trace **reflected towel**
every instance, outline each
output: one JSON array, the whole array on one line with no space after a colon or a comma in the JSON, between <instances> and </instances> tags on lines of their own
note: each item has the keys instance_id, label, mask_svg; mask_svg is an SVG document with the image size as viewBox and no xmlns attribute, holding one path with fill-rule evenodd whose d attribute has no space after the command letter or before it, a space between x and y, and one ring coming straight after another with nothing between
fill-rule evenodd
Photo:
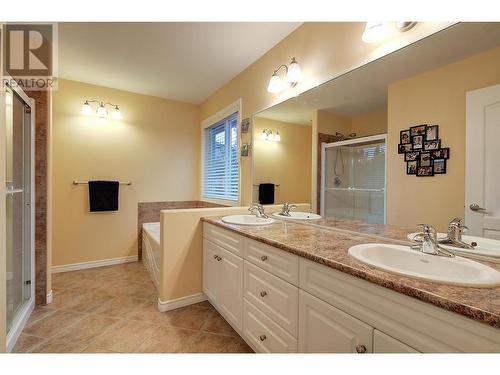
<instances>
[{"instance_id":1,"label":"reflected towel","mask_svg":"<svg viewBox=\"0 0 500 375\"><path fill-rule=\"evenodd\" d=\"M262 183L260 184L259 185L259 203L264 205L265 204L274 204L275 188L275 184L271 183Z\"/></svg>"},{"instance_id":2,"label":"reflected towel","mask_svg":"<svg viewBox=\"0 0 500 375\"><path fill-rule=\"evenodd\" d=\"M90 212L118 211L119 181L89 181L89 198Z\"/></svg>"}]
</instances>

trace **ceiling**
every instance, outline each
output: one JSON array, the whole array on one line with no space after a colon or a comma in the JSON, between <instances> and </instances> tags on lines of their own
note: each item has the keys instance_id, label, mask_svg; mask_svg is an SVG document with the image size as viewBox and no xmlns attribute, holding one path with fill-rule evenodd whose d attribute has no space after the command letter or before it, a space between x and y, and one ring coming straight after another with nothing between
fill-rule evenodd
<instances>
[{"instance_id":1,"label":"ceiling","mask_svg":"<svg viewBox=\"0 0 500 375\"><path fill-rule=\"evenodd\" d=\"M118 89L192 103L200 104L219 88L229 81L259 58L285 37L302 24L300 23L270 22L236 23L202 23L59 23L59 77Z\"/></svg>"},{"instance_id":2,"label":"ceiling","mask_svg":"<svg viewBox=\"0 0 500 375\"><path fill-rule=\"evenodd\" d=\"M453 62L495 47L500 47L500 23L460 23L353 71L293 98L261 112L257 116L280 121L306 125L310 125L314 110L319 109L345 115L350 116L382 109L387 106L387 87L392 83Z\"/></svg>"}]
</instances>

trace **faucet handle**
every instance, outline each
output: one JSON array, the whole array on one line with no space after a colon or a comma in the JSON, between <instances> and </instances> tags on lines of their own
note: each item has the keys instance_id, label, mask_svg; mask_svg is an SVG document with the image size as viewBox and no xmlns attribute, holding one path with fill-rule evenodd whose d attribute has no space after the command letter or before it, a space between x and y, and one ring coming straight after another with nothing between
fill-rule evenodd
<instances>
[{"instance_id":1,"label":"faucet handle","mask_svg":"<svg viewBox=\"0 0 500 375\"><path fill-rule=\"evenodd\" d=\"M418 228L421 229L422 232L424 236L430 236L434 238L435 240L437 237L437 233L436 229L432 226L427 224L418 224Z\"/></svg>"}]
</instances>

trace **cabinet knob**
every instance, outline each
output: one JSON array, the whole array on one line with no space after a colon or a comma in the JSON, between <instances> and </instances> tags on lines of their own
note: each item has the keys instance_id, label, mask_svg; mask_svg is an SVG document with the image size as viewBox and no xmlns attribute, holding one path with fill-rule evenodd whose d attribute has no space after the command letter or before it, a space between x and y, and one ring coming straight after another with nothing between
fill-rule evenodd
<instances>
[{"instance_id":1,"label":"cabinet knob","mask_svg":"<svg viewBox=\"0 0 500 375\"><path fill-rule=\"evenodd\" d=\"M267 294L267 292L265 291L261 291L260 294L261 297L265 297Z\"/></svg>"},{"instance_id":2,"label":"cabinet knob","mask_svg":"<svg viewBox=\"0 0 500 375\"><path fill-rule=\"evenodd\" d=\"M362 353L366 353L367 350L365 346L363 345L357 345L356 348L356 352L362 354Z\"/></svg>"},{"instance_id":3,"label":"cabinet knob","mask_svg":"<svg viewBox=\"0 0 500 375\"><path fill-rule=\"evenodd\" d=\"M266 335L260 335L259 339L261 340L259 341L265 341L267 339Z\"/></svg>"},{"instance_id":4,"label":"cabinet knob","mask_svg":"<svg viewBox=\"0 0 500 375\"><path fill-rule=\"evenodd\" d=\"M223 258L219 256L217 257L217 261L221 261Z\"/></svg>"},{"instance_id":5,"label":"cabinet knob","mask_svg":"<svg viewBox=\"0 0 500 375\"><path fill-rule=\"evenodd\" d=\"M214 255L213 258L217 260L218 256L216 255Z\"/></svg>"},{"instance_id":6,"label":"cabinet knob","mask_svg":"<svg viewBox=\"0 0 500 375\"><path fill-rule=\"evenodd\" d=\"M262 261L266 261L268 259L266 255L262 255L261 258Z\"/></svg>"}]
</instances>

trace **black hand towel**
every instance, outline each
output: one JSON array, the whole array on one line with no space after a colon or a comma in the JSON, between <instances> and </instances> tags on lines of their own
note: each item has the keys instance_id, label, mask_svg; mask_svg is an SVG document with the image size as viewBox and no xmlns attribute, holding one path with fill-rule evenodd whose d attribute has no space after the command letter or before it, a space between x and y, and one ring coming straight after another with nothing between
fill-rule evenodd
<instances>
[{"instance_id":1,"label":"black hand towel","mask_svg":"<svg viewBox=\"0 0 500 375\"><path fill-rule=\"evenodd\" d=\"M259 184L259 203L264 205L265 204L274 204L275 186L273 183L263 183Z\"/></svg>"},{"instance_id":2,"label":"black hand towel","mask_svg":"<svg viewBox=\"0 0 500 375\"><path fill-rule=\"evenodd\" d=\"M118 210L119 181L89 181L89 194L90 212L114 211Z\"/></svg>"}]
</instances>

